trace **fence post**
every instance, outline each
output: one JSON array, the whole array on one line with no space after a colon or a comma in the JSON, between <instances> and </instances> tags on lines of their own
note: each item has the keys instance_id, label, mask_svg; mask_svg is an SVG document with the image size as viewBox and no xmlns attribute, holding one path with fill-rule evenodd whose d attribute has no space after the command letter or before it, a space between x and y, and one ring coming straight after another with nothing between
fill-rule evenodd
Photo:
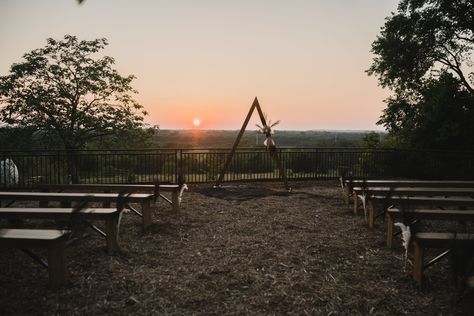
<instances>
[{"instance_id":1,"label":"fence post","mask_svg":"<svg viewBox=\"0 0 474 316\"><path fill-rule=\"evenodd\" d=\"M175 183L178 183L178 179L180 174L184 176L183 172L182 153L182 149L180 149L176 151L175 176Z\"/></svg>"},{"instance_id":2,"label":"fence post","mask_svg":"<svg viewBox=\"0 0 474 316\"><path fill-rule=\"evenodd\" d=\"M315 164L316 164L314 180L319 180L319 176L320 164L321 158L319 153L319 149L317 147L315 150Z\"/></svg>"}]
</instances>

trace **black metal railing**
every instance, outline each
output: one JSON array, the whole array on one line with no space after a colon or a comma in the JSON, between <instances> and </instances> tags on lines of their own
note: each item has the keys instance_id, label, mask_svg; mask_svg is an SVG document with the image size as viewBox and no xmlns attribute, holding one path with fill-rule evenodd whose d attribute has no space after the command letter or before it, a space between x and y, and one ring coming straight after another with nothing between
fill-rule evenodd
<instances>
[{"instance_id":1,"label":"black metal railing","mask_svg":"<svg viewBox=\"0 0 474 316\"><path fill-rule=\"evenodd\" d=\"M0 151L0 187L30 187L40 183L68 183L72 181L83 183L176 183L179 174L183 174L187 183L200 182L215 182L231 150L227 149L144 149L142 150L95 150L71 152L59 151ZM280 148L279 155L289 180L318 179L333 179L350 172L353 176L370 178L385 177L433 178L472 179L474 175L474 152L421 151L417 150L381 150L354 148ZM236 152L224 177L224 181L276 180L280 178L279 171L269 153L264 149L244 148Z\"/></svg>"}]
</instances>

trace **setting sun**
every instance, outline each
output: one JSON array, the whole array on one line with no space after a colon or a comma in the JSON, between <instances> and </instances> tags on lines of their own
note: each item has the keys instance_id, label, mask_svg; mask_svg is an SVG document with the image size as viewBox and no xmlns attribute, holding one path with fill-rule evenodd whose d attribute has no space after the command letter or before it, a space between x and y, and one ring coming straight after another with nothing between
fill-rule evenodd
<instances>
[{"instance_id":1,"label":"setting sun","mask_svg":"<svg viewBox=\"0 0 474 316\"><path fill-rule=\"evenodd\" d=\"M199 127L201 123L201 120L198 118L194 118L193 120L193 124L195 127Z\"/></svg>"}]
</instances>

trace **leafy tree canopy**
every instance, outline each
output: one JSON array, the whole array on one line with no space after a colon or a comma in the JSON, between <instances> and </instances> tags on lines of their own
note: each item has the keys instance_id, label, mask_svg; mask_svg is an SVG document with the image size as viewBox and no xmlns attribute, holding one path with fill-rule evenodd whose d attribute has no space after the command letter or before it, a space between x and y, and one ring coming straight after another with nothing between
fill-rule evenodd
<instances>
[{"instance_id":1,"label":"leafy tree canopy","mask_svg":"<svg viewBox=\"0 0 474 316\"><path fill-rule=\"evenodd\" d=\"M401 0L396 13L387 18L380 34L372 45L372 52L376 55L367 73L378 77L381 86L390 88L394 93L387 101L387 106L378 124L384 125L393 137L398 138L398 142L407 146L439 147L456 149L473 148L474 142L471 137L462 139L457 138L472 134L472 118L474 118L474 75L471 57L474 43L474 2L466 0Z\"/></svg>"},{"instance_id":2,"label":"leafy tree canopy","mask_svg":"<svg viewBox=\"0 0 474 316\"><path fill-rule=\"evenodd\" d=\"M133 130L144 126L143 118L147 113L132 97L136 92L131 86L134 75L123 77L113 68L114 59L108 56L100 57L94 56L108 44L106 38L89 41L79 41L75 36L67 35L60 41L49 38L45 47L31 51L23 56L24 61L12 65L8 75L0 77L0 121L9 126L21 128L33 128L41 131L45 135L50 135L59 138L65 149L71 150L84 148L87 142L95 138L126 130Z\"/></svg>"}]
</instances>

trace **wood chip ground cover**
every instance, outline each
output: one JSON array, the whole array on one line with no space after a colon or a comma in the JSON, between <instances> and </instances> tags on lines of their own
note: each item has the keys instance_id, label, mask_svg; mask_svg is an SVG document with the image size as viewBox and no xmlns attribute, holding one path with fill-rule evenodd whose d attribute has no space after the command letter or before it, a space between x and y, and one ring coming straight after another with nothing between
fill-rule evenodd
<instances>
[{"instance_id":1,"label":"wood chip ground cover","mask_svg":"<svg viewBox=\"0 0 474 316\"><path fill-rule=\"evenodd\" d=\"M287 194L281 183L250 183L226 184L220 189L213 189L208 185L190 185L190 190L185 193L181 213L175 215L164 201L159 201L154 216L154 225L145 233L141 232L141 220L130 212L124 215L120 229L121 252L111 256L105 253L105 241L91 230L86 238L81 239L66 248L71 284L55 292L46 288L48 273L18 250L0 250L0 315L274 315L459 315L463 313L463 303L452 284L447 263L434 265L427 272L427 288L423 292L417 289L408 271L403 271L403 249L398 238L393 250L386 248L383 222L379 221L376 230L369 231L362 216L355 216L343 204L341 192L335 181L292 183L293 191Z\"/></svg>"}]
</instances>

